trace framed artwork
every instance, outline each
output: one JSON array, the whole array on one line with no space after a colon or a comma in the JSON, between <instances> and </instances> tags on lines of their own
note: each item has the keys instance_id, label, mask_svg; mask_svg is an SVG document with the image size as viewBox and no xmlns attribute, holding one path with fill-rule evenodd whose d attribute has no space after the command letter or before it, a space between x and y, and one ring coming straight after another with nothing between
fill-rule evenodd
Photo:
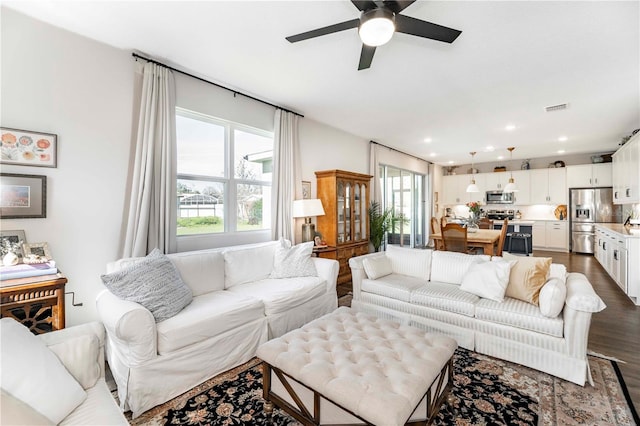
<instances>
[{"instance_id":1,"label":"framed artwork","mask_svg":"<svg viewBox=\"0 0 640 426\"><path fill-rule=\"evenodd\" d=\"M52 259L50 251L47 242L43 242L39 243L27 243L23 244L23 257L32 257L45 258L49 260Z\"/></svg>"},{"instance_id":2,"label":"framed artwork","mask_svg":"<svg viewBox=\"0 0 640 426\"><path fill-rule=\"evenodd\" d=\"M302 189L303 199L310 199L311 197L311 182L306 181L302 181Z\"/></svg>"},{"instance_id":3,"label":"framed artwork","mask_svg":"<svg viewBox=\"0 0 640 426\"><path fill-rule=\"evenodd\" d=\"M7 164L46 167L57 167L57 135L10 128L0 127L1 142L0 151L0 163Z\"/></svg>"},{"instance_id":4,"label":"framed artwork","mask_svg":"<svg viewBox=\"0 0 640 426\"><path fill-rule=\"evenodd\" d=\"M14 248L14 253L18 256L19 262L22 260L23 254L23 244L26 243L25 230L5 230L0 232L0 247L10 246L10 247Z\"/></svg>"},{"instance_id":5,"label":"framed artwork","mask_svg":"<svg viewBox=\"0 0 640 426\"><path fill-rule=\"evenodd\" d=\"M46 176L40 175L28 175L20 174L0 173L0 218L5 219L30 218L46 218Z\"/></svg>"}]
</instances>

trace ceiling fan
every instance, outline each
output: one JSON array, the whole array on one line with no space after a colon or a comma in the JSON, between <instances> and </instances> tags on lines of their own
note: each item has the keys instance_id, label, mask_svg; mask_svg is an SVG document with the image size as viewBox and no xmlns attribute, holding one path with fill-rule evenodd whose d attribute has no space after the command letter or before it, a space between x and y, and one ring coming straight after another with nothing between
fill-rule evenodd
<instances>
[{"instance_id":1,"label":"ceiling fan","mask_svg":"<svg viewBox=\"0 0 640 426\"><path fill-rule=\"evenodd\" d=\"M405 9L417 0L400 1L392 0L377 1L367 0L359 1L351 0L354 6L361 11L360 18L347 21L287 37L286 40L293 43L341 31L358 27L360 37L363 42L358 69L362 70L370 67L377 46L383 45L389 41L395 32L399 32L412 35L444 42L451 43L460 35L461 31L400 14Z\"/></svg>"}]
</instances>

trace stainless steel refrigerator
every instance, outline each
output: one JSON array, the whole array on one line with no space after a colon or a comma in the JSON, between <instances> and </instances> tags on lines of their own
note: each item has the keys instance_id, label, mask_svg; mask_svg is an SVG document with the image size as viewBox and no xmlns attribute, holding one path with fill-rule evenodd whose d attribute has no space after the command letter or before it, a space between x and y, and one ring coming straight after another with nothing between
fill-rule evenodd
<instances>
[{"instance_id":1,"label":"stainless steel refrigerator","mask_svg":"<svg viewBox=\"0 0 640 426\"><path fill-rule=\"evenodd\" d=\"M612 188L608 188L582 189L570 189L569 207L570 215L570 251L580 253L594 254L595 228L596 223L621 223L621 205L613 205L613 193Z\"/></svg>"}]
</instances>

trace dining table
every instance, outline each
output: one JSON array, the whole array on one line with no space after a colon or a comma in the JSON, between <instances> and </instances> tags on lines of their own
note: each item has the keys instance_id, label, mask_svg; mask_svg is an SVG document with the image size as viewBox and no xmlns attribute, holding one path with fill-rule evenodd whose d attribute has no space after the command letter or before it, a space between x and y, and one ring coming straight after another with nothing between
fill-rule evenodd
<instances>
[{"instance_id":1,"label":"dining table","mask_svg":"<svg viewBox=\"0 0 640 426\"><path fill-rule=\"evenodd\" d=\"M470 248L482 248L485 255L494 255L494 249L497 245L501 234L501 230L485 229L478 229L474 232L467 232L467 246ZM442 250L443 245L441 232L437 232L431 235L435 243L436 250Z\"/></svg>"}]
</instances>

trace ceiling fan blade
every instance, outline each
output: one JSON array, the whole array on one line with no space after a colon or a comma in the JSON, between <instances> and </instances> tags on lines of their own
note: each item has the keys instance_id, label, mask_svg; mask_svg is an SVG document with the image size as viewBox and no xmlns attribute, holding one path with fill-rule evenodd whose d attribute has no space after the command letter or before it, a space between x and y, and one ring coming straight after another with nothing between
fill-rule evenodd
<instances>
[{"instance_id":1,"label":"ceiling fan blade","mask_svg":"<svg viewBox=\"0 0 640 426\"><path fill-rule=\"evenodd\" d=\"M286 38L289 42L293 43L337 32L358 27L360 20L358 19L351 20L328 26L295 35L287 37Z\"/></svg>"},{"instance_id":2,"label":"ceiling fan blade","mask_svg":"<svg viewBox=\"0 0 640 426\"><path fill-rule=\"evenodd\" d=\"M375 8L378 7L374 1L368 0L351 0L352 4L361 11L370 10Z\"/></svg>"},{"instance_id":3,"label":"ceiling fan blade","mask_svg":"<svg viewBox=\"0 0 640 426\"><path fill-rule=\"evenodd\" d=\"M401 12L416 1L417 0L408 0L404 1L392 0L384 0L384 6L385 6L390 10L397 14Z\"/></svg>"},{"instance_id":4,"label":"ceiling fan blade","mask_svg":"<svg viewBox=\"0 0 640 426\"><path fill-rule=\"evenodd\" d=\"M368 69L371 65L372 61L376 48L376 47L372 46L368 46L362 43L362 48L360 58L358 70Z\"/></svg>"},{"instance_id":5,"label":"ceiling fan blade","mask_svg":"<svg viewBox=\"0 0 640 426\"><path fill-rule=\"evenodd\" d=\"M404 33L449 43L451 43L460 35L462 31L457 30L429 22L403 15L396 15L396 32Z\"/></svg>"}]
</instances>

